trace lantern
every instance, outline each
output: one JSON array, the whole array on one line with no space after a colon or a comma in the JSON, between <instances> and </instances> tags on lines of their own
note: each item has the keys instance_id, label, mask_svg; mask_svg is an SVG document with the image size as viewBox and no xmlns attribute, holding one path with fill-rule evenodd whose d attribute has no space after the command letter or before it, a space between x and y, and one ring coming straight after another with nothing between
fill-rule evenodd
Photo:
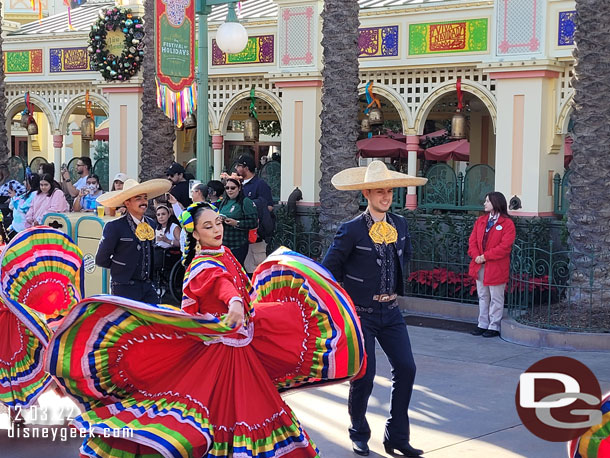
<instances>
[{"instance_id":1,"label":"lantern","mask_svg":"<svg viewBox=\"0 0 610 458\"><path fill-rule=\"evenodd\" d=\"M36 122L33 116L30 115L28 120L27 123L27 129L28 135L32 136L38 134L38 127Z\"/></svg>"},{"instance_id":2,"label":"lantern","mask_svg":"<svg viewBox=\"0 0 610 458\"><path fill-rule=\"evenodd\" d=\"M258 142L259 138L259 123L257 119L251 116L244 122L244 141L251 142Z\"/></svg>"},{"instance_id":3,"label":"lantern","mask_svg":"<svg viewBox=\"0 0 610 458\"><path fill-rule=\"evenodd\" d=\"M20 121L20 126L23 128L27 128L28 122L30 115L30 113L22 113L22 115Z\"/></svg>"},{"instance_id":4,"label":"lantern","mask_svg":"<svg viewBox=\"0 0 610 458\"><path fill-rule=\"evenodd\" d=\"M197 127L197 122L196 117L192 114L194 113L189 113L189 114L185 119L183 123L185 129L187 130L192 129Z\"/></svg>"},{"instance_id":5,"label":"lantern","mask_svg":"<svg viewBox=\"0 0 610 458\"><path fill-rule=\"evenodd\" d=\"M365 133L371 132L371 126L370 121L368 116L364 118L363 118L361 122L361 131Z\"/></svg>"},{"instance_id":6,"label":"lantern","mask_svg":"<svg viewBox=\"0 0 610 458\"><path fill-rule=\"evenodd\" d=\"M384 120L383 114L381 110L378 108L372 108L369 113L369 121L371 126L374 126L383 124Z\"/></svg>"},{"instance_id":7,"label":"lantern","mask_svg":"<svg viewBox=\"0 0 610 458\"><path fill-rule=\"evenodd\" d=\"M95 123L88 113L81 123L81 139L90 141L94 140L95 132Z\"/></svg>"},{"instance_id":8,"label":"lantern","mask_svg":"<svg viewBox=\"0 0 610 458\"><path fill-rule=\"evenodd\" d=\"M456 140L463 139L467 138L466 127L466 117L458 110L453 116L451 120L451 138Z\"/></svg>"}]
</instances>

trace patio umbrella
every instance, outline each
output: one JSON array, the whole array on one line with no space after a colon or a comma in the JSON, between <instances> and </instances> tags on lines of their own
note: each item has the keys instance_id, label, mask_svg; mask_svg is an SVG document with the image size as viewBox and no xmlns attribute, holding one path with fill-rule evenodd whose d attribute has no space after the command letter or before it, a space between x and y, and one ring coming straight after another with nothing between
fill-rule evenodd
<instances>
[{"instance_id":1,"label":"patio umbrella","mask_svg":"<svg viewBox=\"0 0 610 458\"><path fill-rule=\"evenodd\" d=\"M420 138L433 138L442 136L447 134L448 133L446 129L442 129L427 134L421 135Z\"/></svg>"},{"instance_id":2,"label":"patio umbrella","mask_svg":"<svg viewBox=\"0 0 610 458\"><path fill-rule=\"evenodd\" d=\"M108 141L109 139L109 129L108 127L96 131L94 137L95 140L103 140Z\"/></svg>"},{"instance_id":3,"label":"patio umbrella","mask_svg":"<svg viewBox=\"0 0 610 458\"><path fill-rule=\"evenodd\" d=\"M357 141L357 146L360 156L366 158L381 158L385 157L396 158L407 158L408 156L407 146L405 142L401 142L387 137L379 135Z\"/></svg>"},{"instance_id":4,"label":"patio umbrella","mask_svg":"<svg viewBox=\"0 0 610 458\"><path fill-rule=\"evenodd\" d=\"M468 161L469 159L470 145L468 141L464 139L439 145L426 149L424 152L425 159L430 160L443 161L447 161L451 159L458 161Z\"/></svg>"},{"instance_id":5,"label":"patio umbrella","mask_svg":"<svg viewBox=\"0 0 610 458\"><path fill-rule=\"evenodd\" d=\"M398 141L405 142L407 137L407 136L402 133L394 132L389 129L386 129L386 135L390 138Z\"/></svg>"}]
</instances>

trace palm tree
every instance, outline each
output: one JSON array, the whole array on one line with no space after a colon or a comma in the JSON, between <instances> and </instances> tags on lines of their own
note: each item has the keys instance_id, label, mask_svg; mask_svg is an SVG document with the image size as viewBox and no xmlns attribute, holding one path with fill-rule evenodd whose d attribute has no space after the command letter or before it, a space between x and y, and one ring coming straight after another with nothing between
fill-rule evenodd
<instances>
[{"instance_id":1,"label":"palm tree","mask_svg":"<svg viewBox=\"0 0 610 458\"><path fill-rule=\"evenodd\" d=\"M6 117L5 108L7 105L7 99L5 93L4 70L4 58L2 48L3 39L2 38L2 20L0 16L0 108L0 163L5 162L8 158L10 154L6 126ZM2 9L2 4L0 1L0 12Z\"/></svg>"},{"instance_id":2,"label":"palm tree","mask_svg":"<svg viewBox=\"0 0 610 458\"><path fill-rule=\"evenodd\" d=\"M144 41L147 54L144 60L141 71L143 78L143 88L141 109L142 113L142 129L140 167L140 181L166 176L165 172L174 159L174 144L176 137L173 122L165 116L161 109L157 106L156 95L156 85L155 80L156 76L155 59L155 29L154 0L145 0L144 5L145 34Z\"/></svg>"},{"instance_id":3,"label":"palm tree","mask_svg":"<svg viewBox=\"0 0 610 458\"><path fill-rule=\"evenodd\" d=\"M608 179L610 168L610 106L601 94L610 94L610 80L607 73L610 68L610 58L603 43L610 44L606 26L610 20L610 10L607 6L607 0L576 0L577 24L575 35L576 48L574 52L576 63L572 85L574 89L574 129L573 160L570 165L571 172L567 221L571 245L576 252L571 260L574 271L572 285L587 288L592 273L594 289L601 287L610 293L610 241L609 235L610 207L610 191ZM593 307L604 307L603 294L594 294ZM584 294L585 290L579 289Z\"/></svg>"},{"instance_id":4,"label":"palm tree","mask_svg":"<svg viewBox=\"0 0 610 458\"><path fill-rule=\"evenodd\" d=\"M323 245L326 249L330 244L340 223L354 216L358 210L359 193L336 190L331 183L332 176L343 169L357 165L355 159L357 153L356 142L358 135L358 96L359 74L358 59L359 49L358 44L359 6L357 1L326 0L322 15L323 79L321 125L321 136L320 223Z\"/></svg>"}]
</instances>

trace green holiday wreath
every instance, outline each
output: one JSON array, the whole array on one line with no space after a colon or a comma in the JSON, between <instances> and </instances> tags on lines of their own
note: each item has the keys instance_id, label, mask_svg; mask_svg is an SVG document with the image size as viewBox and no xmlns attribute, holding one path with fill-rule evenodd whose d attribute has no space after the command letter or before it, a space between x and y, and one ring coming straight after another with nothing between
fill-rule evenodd
<instances>
[{"instance_id":1,"label":"green holiday wreath","mask_svg":"<svg viewBox=\"0 0 610 458\"><path fill-rule=\"evenodd\" d=\"M133 15L130 9L119 7L115 7L100 10L98 19L91 27L88 50L91 60L92 69L99 71L107 82L115 80L124 81L128 80L138 72L144 58L144 23L143 19ZM111 54L107 44L107 34L117 30L124 34L124 42L122 51L120 55Z\"/></svg>"}]
</instances>

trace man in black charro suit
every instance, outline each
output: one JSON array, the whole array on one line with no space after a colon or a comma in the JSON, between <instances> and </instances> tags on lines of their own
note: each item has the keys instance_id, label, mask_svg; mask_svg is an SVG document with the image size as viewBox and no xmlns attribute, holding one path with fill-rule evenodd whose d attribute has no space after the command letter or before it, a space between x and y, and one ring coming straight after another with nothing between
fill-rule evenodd
<instances>
[{"instance_id":1,"label":"man in black charro suit","mask_svg":"<svg viewBox=\"0 0 610 458\"><path fill-rule=\"evenodd\" d=\"M371 432L366 416L368 400L371 394L376 370L375 349L375 339L379 342L392 367L392 385L390 415L385 427L384 446L387 453L392 454L397 450L405 456L419 457L424 451L411 447L408 408L412 393L416 369L406 326L396 301L397 296L404 293L404 268L411 255L411 245L406 220L401 216L389 212L393 197L393 188L426 184L427 180L388 170L382 161L373 161L368 168L360 167L345 170L335 175L332 180L333 185L339 190L361 190L368 203L366 211L352 220L341 225L333 242L322 263L342 284L354 302L362 326L367 356L367 370L363 377L350 383L349 410L351 422L349 432L354 453L365 456L369 454L368 442Z\"/></svg>"}]
</instances>

